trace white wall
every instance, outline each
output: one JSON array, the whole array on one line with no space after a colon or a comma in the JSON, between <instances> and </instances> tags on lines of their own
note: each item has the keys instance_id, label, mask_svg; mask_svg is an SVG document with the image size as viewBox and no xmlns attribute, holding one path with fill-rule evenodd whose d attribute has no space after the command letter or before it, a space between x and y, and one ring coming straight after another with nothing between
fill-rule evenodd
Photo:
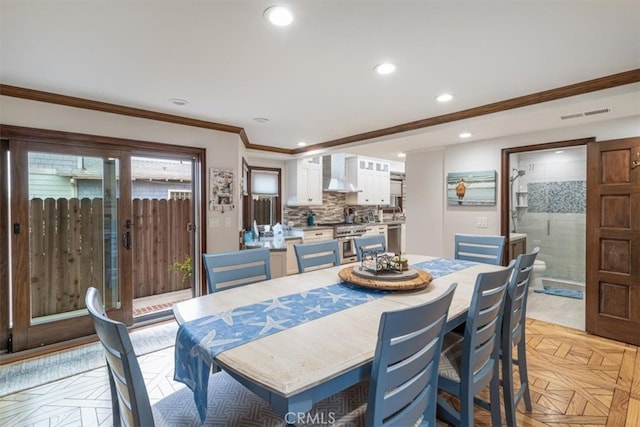
<instances>
[{"instance_id":1,"label":"white wall","mask_svg":"<svg viewBox=\"0 0 640 427\"><path fill-rule=\"evenodd\" d=\"M500 234L500 184L501 150L505 148L592 137L601 141L636 136L640 136L640 116L620 119L560 129L447 146L441 151L409 152L406 157L407 227L407 252L452 257L454 253L453 235L457 232L481 234ZM496 206L486 207L464 206L447 206L445 188L446 176L448 172L487 170L497 170L498 184ZM476 228L476 217L487 217L487 228Z\"/></svg>"},{"instance_id":2,"label":"white wall","mask_svg":"<svg viewBox=\"0 0 640 427\"><path fill-rule=\"evenodd\" d=\"M407 236L407 253L443 256L442 250L443 228L444 220L442 206L442 200L446 197L442 178L444 165L444 149L438 149L423 152L413 153L407 157L405 173L407 177L406 184L406 200L405 205Z\"/></svg>"},{"instance_id":3,"label":"white wall","mask_svg":"<svg viewBox=\"0 0 640 427\"><path fill-rule=\"evenodd\" d=\"M234 192L234 200L239 200L239 165L241 161L240 150L244 148L238 134L227 133L151 120L57 105L4 96L0 96L0 123L4 124L129 139L196 147L206 149L206 166L234 170L237 177ZM240 206L238 202L234 211L228 210L223 214L219 211L208 211L202 225L207 226L214 222L208 220L218 217L220 227L207 229L206 247L207 252L217 252L238 249L239 214ZM208 170L205 179L209 177ZM228 221L229 227L224 226ZM187 111L180 113L187 115Z\"/></svg>"}]
</instances>

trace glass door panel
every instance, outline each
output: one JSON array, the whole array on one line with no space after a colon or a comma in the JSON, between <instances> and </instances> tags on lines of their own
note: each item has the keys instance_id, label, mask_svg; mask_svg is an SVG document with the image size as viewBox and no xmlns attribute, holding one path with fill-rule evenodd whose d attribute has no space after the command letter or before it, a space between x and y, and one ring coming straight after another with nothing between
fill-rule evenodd
<instances>
[{"instance_id":1,"label":"glass door panel","mask_svg":"<svg viewBox=\"0 0 640 427\"><path fill-rule=\"evenodd\" d=\"M64 155L42 152L28 152L30 278L31 314L32 324L85 315L84 295L89 286L99 288L107 309L118 308L120 299L118 269L118 160L90 156Z\"/></svg>"}]
</instances>

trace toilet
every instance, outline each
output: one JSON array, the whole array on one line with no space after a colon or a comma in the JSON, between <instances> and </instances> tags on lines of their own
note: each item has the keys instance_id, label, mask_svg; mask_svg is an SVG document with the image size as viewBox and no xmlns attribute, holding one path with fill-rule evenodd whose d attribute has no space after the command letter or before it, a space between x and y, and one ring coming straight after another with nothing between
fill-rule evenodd
<instances>
[{"instance_id":1,"label":"toilet","mask_svg":"<svg viewBox=\"0 0 640 427\"><path fill-rule=\"evenodd\" d=\"M532 271L529 287L530 291L537 289L543 289L542 278L546 269L546 265L544 261L540 260L535 260Z\"/></svg>"}]
</instances>

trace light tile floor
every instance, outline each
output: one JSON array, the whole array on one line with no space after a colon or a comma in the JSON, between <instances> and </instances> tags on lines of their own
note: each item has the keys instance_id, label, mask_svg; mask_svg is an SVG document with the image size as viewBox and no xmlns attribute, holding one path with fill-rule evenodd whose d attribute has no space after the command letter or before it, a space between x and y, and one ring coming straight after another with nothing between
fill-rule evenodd
<instances>
[{"instance_id":1,"label":"light tile floor","mask_svg":"<svg viewBox=\"0 0 640 427\"><path fill-rule=\"evenodd\" d=\"M583 331L585 330L585 299L577 299L534 292L530 289L527 302L526 317L573 328Z\"/></svg>"}]
</instances>

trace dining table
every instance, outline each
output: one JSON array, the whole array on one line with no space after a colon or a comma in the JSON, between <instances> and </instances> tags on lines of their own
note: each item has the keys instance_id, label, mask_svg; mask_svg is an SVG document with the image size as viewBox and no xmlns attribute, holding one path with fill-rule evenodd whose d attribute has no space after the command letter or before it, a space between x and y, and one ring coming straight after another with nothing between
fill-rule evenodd
<instances>
[{"instance_id":1,"label":"dining table","mask_svg":"<svg viewBox=\"0 0 640 427\"><path fill-rule=\"evenodd\" d=\"M505 267L488 264L422 255L404 255L411 269L428 271L433 278L425 287L409 291L380 290L342 282L337 274L344 268L358 268L358 263L343 265L267 280L190 299L173 305L173 313L180 326L176 337L174 378L192 389L201 420L205 420L208 381L213 365L222 369L250 390L268 402L274 411L284 418L288 415L308 412L314 404L369 377L378 337L379 322L383 312L415 306L438 298L453 282L458 284L449 309L446 332L463 323L469 308L478 274L497 270Z\"/></svg>"}]
</instances>

